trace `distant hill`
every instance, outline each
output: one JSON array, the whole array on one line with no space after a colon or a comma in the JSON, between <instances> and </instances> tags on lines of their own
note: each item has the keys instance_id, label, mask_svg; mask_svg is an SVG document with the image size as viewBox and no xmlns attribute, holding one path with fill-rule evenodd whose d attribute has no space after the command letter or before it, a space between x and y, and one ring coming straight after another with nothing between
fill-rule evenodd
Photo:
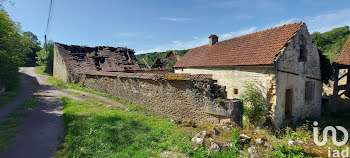
<instances>
[{"instance_id":1,"label":"distant hill","mask_svg":"<svg viewBox=\"0 0 350 158\"><path fill-rule=\"evenodd\" d=\"M157 62L160 61L160 60L166 62L166 68L169 68L167 69L172 70L172 66L177 62L172 61L172 59L170 62L168 57L167 59L167 55L171 52L176 52L177 58L181 58L190 50L188 49L184 50L172 50L161 52L157 52L142 54L136 55L136 58L141 68L147 68L147 64L148 65L151 67L157 61ZM156 60L158 59L158 61Z\"/></svg>"},{"instance_id":2,"label":"distant hill","mask_svg":"<svg viewBox=\"0 0 350 158\"><path fill-rule=\"evenodd\" d=\"M314 40L315 44L317 44L318 48L319 51L329 59L330 59L331 62L335 60L338 56L345 43L348 38L350 34L349 26L345 26L345 27L336 28L328 32L322 33L316 32L312 33L312 36Z\"/></svg>"}]
</instances>

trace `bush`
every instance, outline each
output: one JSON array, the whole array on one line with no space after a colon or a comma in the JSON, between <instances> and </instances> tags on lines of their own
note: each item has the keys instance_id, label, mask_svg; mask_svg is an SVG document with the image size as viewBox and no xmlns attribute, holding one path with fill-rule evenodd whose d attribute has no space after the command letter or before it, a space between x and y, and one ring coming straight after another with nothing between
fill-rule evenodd
<instances>
[{"instance_id":1,"label":"bush","mask_svg":"<svg viewBox=\"0 0 350 158\"><path fill-rule=\"evenodd\" d=\"M36 56L37 62L37 64L41 65L44 69L46 73L52 74L53 72L53 56L54 42L52 41L48 41L46 45L44 45L44 49L43 47L38 53L37 51L37 58Z\"/></svg>"},{"instance_id":2,"label":"bush","mask_svg":"<svg viewBox=\"0 0 350 158\"><path fill-rule=\"evenodd\" d=\"M304 154L305 153L300 152L301 148L302 147L287 146L281 145L283 144L276 144L278 143L274 144L274 148L276 148L276 149L272 151L272 157L281 158L295 158L312 157Z\"/></svg>"},{"instance_id":3,"label":"bush","mask_svg":"<svg viewBox=\"0 0 350 158\"><path fill-rule=\"evenodd\" d=\"M256 83L248 83L244 86L245 88L245 90L240 97L240 99L244 106L244 115L249 121L249 123L251 123L254 125L258 125L262 124L266 117L266 112L265 99L261 90L257 87Z\"/></svg>"},{"instance_id":4,"label":"bush","mask_svg":"<svg viewBox=\"0 0 350 158\"><path fill-rule=\"evenodd\" d=\"M24 64L28 59L28 53L32 52L31 47L34 47L35 44L32 43L27 36L23 36L19 25L10 19L8 14L4 9L0 9L0 71L1 69L0 76L0 88L4 88L8 91L9 90L13 90L18 84L18 67Z\"/></svg>"}]
</instances>

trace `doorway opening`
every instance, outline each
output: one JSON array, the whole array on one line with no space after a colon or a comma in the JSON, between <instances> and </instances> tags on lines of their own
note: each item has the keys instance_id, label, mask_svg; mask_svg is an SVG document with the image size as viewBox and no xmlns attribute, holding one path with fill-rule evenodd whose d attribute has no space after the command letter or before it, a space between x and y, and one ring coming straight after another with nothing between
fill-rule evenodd
<instances>
[{"instance_id":1,"label":"doorway opening","mask_svg":"<svg viewBox=\"0 0 350 158\"><path fill-rule=\"evenodd\" d=\"M284 119L285 124L291 124L292 120L293 115L292 117L293 101L293 90L291 89L287 89L285 95L286 93L285 98L285 121Z\"/></svg>"}]
</instances>

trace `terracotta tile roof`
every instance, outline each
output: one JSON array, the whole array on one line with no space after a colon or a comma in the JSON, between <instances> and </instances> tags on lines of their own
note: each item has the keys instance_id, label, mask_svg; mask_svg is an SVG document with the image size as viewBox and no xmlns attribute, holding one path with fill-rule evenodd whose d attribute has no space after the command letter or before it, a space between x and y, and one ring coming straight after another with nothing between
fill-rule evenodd
<instances>
[{"instance_id":1,"label":"terracotta tile roof","mask_svg":"<svg viewBox=\"0 0 350 158\"><path fill-rule=\"evenodd\" d=\"M340 54L336 60L335 62L339 64L346 65L350 65L350 36L349 38L346 43L345 43L343 48Z\"/></svg>"},{"instance_id":2,"label":"terracotta tile roof","mask_svg":"<svg viewBox=\"0 0 350 158\"><path fill-rule=\"evenodd\" d=\"M257 65L267 65L272 64L278 54L282 48L284 48L286 43L291 39L304 23L302 22L285 25L238 37L222 41L215 44L213 46L205 45L191 49L181 60L174 65L174 67L199 67L232 66Z\"/></svg>"}]
</instances>

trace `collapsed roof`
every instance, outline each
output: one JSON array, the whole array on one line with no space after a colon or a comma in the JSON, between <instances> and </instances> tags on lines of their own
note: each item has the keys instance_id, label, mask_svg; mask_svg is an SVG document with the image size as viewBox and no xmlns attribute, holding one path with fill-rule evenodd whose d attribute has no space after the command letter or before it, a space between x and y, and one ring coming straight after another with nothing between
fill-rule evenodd
<instances>
[{"instance_id":1,"label":"collapsed roof","mask_svg":"<svg viewBox=\"0 0 350 158\"><path fill-rule=\"evenodd\" d=\"M89 72L93 71L112 72L131 72L141 70L136 60L134 53L135 54L134 50L123 47L117 47L117 48L105 46L89 47L85 47L73 45L66 45L58 43L54 43L63 58L68 68L72 72Z\"/></svg>"}]
</instances>

